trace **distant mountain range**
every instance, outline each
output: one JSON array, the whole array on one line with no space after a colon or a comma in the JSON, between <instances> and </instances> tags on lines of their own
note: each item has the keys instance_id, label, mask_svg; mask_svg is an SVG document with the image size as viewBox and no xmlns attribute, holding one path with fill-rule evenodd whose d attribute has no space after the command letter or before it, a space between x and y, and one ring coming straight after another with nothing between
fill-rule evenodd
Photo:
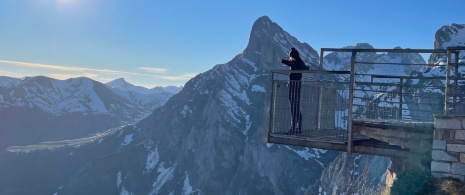
<instances>
[{"instance_id":1,"label":"distant mountain range","mask_svg":"<svg viewBox=\"0 0 465 195\"><path fill-rule=\"evenodd\" d=\"M103 84L85 77L75 78L64 80L58 80L42 76L30 77L19 79L0 76L0 148L11 145L18 145L33 144L42 141L46 141L77 138L118 126L135 122L147 116L156 108L162 105L172 96L182 89L178 87L160 87L151 89L135 86L126 82L122 79L118 79L107 84Z\"/></svg>"},{"instance_id":2,"label":"distant mountain range","mask_svg":"<svg viewBox=\"0 0 465 195\"><path fill-rule=\"evenodd\" d=\"M277 62L277 57L287 57L289 48L294 47L298 49L302 58L315 69L319 61L319 55L309 44L300 42L264 15L253 23L247 48L227 63L218 65L188 81L181 91L152 112L149 116L134 124L114 129L103 134L95 135L80 139L45 143L41 146L12 147L0 160L0 194L170 194L322 194L336 192L345 192L343 188L348 186L348 179L340 176L350 174L352 180L366 176L366 182L355 184L367 188L375 188L383 182L382 174L389 164L389 159L358 155L348 159L336 152L317 149L272 144L268 144L263 141L268 129L268 101L266 93L270 91L270 69L286 69ZM125 101L137 90L128 91L134 87L117 80L110 85L118 91L109 96L128 103L118 106L111 106L108 95L102 101L100 109L83 106L91 104L89 99L79 110L108 112L118 109L117 114L136 116L143 116L124 109L139 105ZM412 63L424 63L419 55L404 55L384 54L364 56L368 58L387 62L405 60ZM340 62L347 60L345 56L335 54L324 57L329 69L339 70L345 68ZM350 47L373 47L368 44L358 44ZM361 70L367 72L380 71L370 67ZM73 110L68 106L62 106L59 110ZM403 69L397 71L404 73L410 70ZM135 101L142 103L144 98ZM143 89L138 94L148 91ZM339 182L333 182L336 177Z\"/></svg>"}]
</instances>

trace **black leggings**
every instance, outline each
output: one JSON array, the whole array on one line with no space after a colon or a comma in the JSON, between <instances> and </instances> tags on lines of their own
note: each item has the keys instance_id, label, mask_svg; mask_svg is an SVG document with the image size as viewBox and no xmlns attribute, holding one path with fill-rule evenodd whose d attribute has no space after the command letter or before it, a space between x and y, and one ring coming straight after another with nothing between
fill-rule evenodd
<instances>
[{"instance_id":1,"label":"black leggings","mask_svg":"<svg viewBox=\"0 0 465 195\"><path fill-rule=\"evenodd\" d=\"M301 85L300 81L295 80L291 80L290 82L289 80L289 100L291 108L292 121L291 126L291 130L301 130L302 125L301 120L302 122L302 115L300 109L300 97Z\"/></svg>"}]
</instances>

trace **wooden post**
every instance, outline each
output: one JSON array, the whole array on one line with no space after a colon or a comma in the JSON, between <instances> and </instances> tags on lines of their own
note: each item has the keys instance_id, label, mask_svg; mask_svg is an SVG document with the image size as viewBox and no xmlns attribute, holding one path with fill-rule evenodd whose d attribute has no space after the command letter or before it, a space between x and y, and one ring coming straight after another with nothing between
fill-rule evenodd
<instances>
[{"instance_id":1,"label":"wooden post","mask_svg":"<svg viewBox=\"0 0 465 195\"><path fill-rule=\"evenodd\" d=\"M349 99L348 118L348 132L347 149L347 153L348 155L352 155L353 151L353 117L354 109L353 111L354 103L354 97L355 77L355 69L356 51L354 50L352 51L351 62L350 78L349 89Z\"/></svg>"},{"instance_id":2,"label":"wooden post","mask_svg":"<svg viewBox=\"0 0 465 195\"><path fill-rule=\"evenodd\" d=\"M457 114L456 107L457 98L458 92L458 80L457 80L459 76L459 67L458 63L459 59L459 52L461 51L455 51L455 62L454 79L454 86L453 103L453 109L455 114Z\"/></svg>"},{"instance_id":3,"label":"wooden post","mask_svg":"<svg viewBox=\"0 0 465 195\"><path fill-rule=\"evenodd\" d=\"M444 114L447 115L448 115L449 111L449 99L450 87L449 89L450 81L450 71L451 55L451 51L449 50L447 50L447 57L446 74L446 78L445 95L445 101Z\"/></svg>"},{"instance_id":4,"label":"wooden post","mask_svg":"<svg viewBox=\"0 0 465 195\"><path fill-rule=\"evenodd\" d=\"M399 115L397 116L401 117L398 119L402 119L403 109L403 78L400 78L400 90L399 97L400 95L399 100Z\"/></svg>"},{"instance_id":5,"label":"wooden post","mask_svg":"<svg viewBox=\"0 0 465 195\"><path fill-rule=\"evenodd\" d=\"M271 73L270 77L271 81L271 91L270 96L271 94L270 108L269 112L270 114L269 123L268 132L268 136L271 133L275 133L274 130L274 112L274 99L275 101L274 94L275 90L274 89L275 85L274 74L276 73L272 72Z\"/></svg>"}]
</instances>

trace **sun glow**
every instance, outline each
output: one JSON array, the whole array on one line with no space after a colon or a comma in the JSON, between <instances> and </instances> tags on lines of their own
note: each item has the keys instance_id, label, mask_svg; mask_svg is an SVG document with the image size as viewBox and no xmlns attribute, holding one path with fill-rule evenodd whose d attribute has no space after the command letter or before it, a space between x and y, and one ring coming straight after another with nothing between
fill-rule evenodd
<instances>
[{"instance_id":1,"label":"sun glow","mask_svg":"<svg viewBox=\"0 0 465 195\"><path fill-rule=\"evenodd\" d=\"M67 4L73 2L73 0L57 0L58 3L63 4Z\"/></svg>"}]
</instances>

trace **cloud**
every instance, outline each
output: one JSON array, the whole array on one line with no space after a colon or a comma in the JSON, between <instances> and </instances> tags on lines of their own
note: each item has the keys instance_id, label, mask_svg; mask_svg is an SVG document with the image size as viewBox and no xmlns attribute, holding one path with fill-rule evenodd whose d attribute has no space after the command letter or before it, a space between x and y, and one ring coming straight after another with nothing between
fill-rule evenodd
<instances>
[{"instance_id":1,"label":"cloud","mask_svg":"<svg viewBox=\"0 0 465 195\"><path fill-rule=\"evenodd\" d=\"M69 78L85 77L90 78L95 78L99 75L95 74L89 73L86 73L82 74L49 74L49 76L56 79L65 80Z\"/></svg>"},{"instance_id":2,"label":"cloud","mask_svg":"<svg viewBox=\"0 0 465 195\"><path fill-rule=\"evenodd\" d=\"M196 73L187 73L189 74L185 74L177 76L166 76L160 75L159 77L163 79L173 81L188 80L196 76L198 74Z\"/></svg>"},{"instance_id":3,"label":"cloud","mask_svg":"<svg viewBox=\"0 0 465 195\"><path fill-rule=\"evenodd\" d=\"M25 75L20 73L12 72L8 71L0 70L0 75L8 75L10 77L19 78L27 76Z\"/></svg>"},{"instance_id":4,"label":"cloud","mask_svg":"<svg viewBox=\"0 0 465 195\"><path fill-rule=\"evenodd\" d=\"M80 77L86 77L103 82L107 82L119 78L124 78L136 81L137 82L132 84L142 83L144 79L154 80L156 79L158 83L173 83L185 82L197 75L197 73L189 73L178 75L167 75L168 69L160 68L140 67L136 68L144 72L132 72L126 71L105 69L91 68L75 67L58 65L26 62L3 60L0 59L0 64L5 64L11 66L33 68L43 70L33 72L42 72L42 75L46 75L58 79L64 79ZM16 73L2 69L0 75L8 75L13 77L17 77L32 76L30 75L24 75L24 73Z\"/></svg>"},{"instance_id":5,"label":"cloud","mask_svg":"<svg viewBox=\"0 0 465 195\"><path fill-rule=\"evenodd\" d=\"M137 67L140 69L144 70L148 72L155 73L166 73L168 69L161 68L157 68L141 67Z\"/></svg>"},{"instance_id":6,"label":"cloud","mask_svg":"<svg viewBox=\"0 0 465 195\"><path fill-rule=\"evenodd\" d=\"M103 69L87 68L77 67L63 66L47 64L34 63L24 62L12 61L4 60L0 60L0 63L10 64L11 65L25 67L36 68L54 70L64 71L83 72L87 71L103 73L108 74L127 74L136 75L153 76L155 75L150 74L138 73L123 71L115 70Z\"/></svg>"}]
</instances>

